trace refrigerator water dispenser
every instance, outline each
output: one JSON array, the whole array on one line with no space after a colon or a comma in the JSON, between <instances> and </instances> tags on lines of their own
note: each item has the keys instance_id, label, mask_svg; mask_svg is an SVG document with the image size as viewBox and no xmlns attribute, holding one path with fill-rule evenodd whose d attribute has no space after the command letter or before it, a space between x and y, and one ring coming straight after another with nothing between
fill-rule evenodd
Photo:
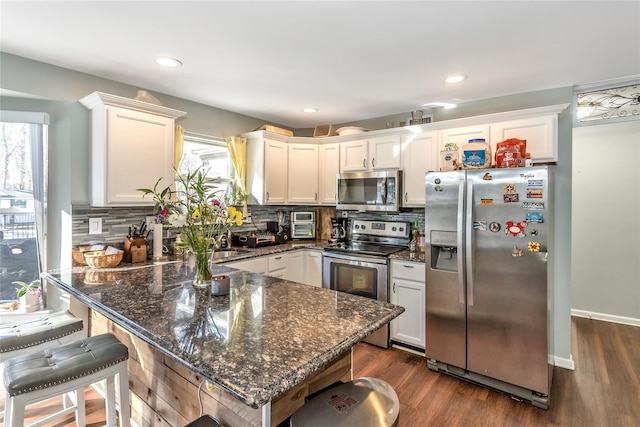
<instances>
[{"instance_id":1,"label":"refrigerator water dispenser","mask_svg":"<svg viewBox=\"0 0 640 427\"><path fill-rule=\"evenodd\" d=\"M450 271L457 271L457 257L458 255L456 247L432 247L431 254L431 269Z\"/></svg>"}]
</instances>

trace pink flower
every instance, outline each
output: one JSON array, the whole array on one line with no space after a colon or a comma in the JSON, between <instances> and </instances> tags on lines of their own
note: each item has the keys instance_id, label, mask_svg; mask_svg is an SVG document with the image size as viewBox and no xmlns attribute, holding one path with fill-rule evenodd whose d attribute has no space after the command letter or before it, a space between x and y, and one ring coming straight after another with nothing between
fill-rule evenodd
<instances>
[{"instance_id":1,"label":"pink flower","mask_svg":"<svg viewBox=\"0 0 640 427\"><path fill-rule=\"evenodd\" d=\"M221 204L219 200L215 199L213 199L212 202L213 205L216 206L220 206Z\"/></svg>"},{"instance_id":2,"label":"pink flower","mask_svg":"<svg viewBox=\"0 0 640 427\"><path fill-rule=\"evenodd\" d=\"M163 207L160 213L162 217L166 217L167 213L167 208L165 207Z\"/></svg>"}]
</instances>

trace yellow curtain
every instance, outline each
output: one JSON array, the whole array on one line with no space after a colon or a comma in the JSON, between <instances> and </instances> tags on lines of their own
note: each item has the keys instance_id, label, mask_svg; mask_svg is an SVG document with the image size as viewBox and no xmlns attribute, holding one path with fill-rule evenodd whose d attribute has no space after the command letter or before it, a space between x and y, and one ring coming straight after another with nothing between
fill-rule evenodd
<instances>
[{"instance_id":1,"label":"yellow curtain","mask_svg":"<svg viewBox=\"0 0 640 427\"><path fill-rule=\"evenodd\" d=\"M226 138L226 142L234 168L236 172L240 188L244 191L246 188L246 138L233 136ZM247 203L245 199L243 203L243 216L247 218Z\"/></svg>"}]
</instances>

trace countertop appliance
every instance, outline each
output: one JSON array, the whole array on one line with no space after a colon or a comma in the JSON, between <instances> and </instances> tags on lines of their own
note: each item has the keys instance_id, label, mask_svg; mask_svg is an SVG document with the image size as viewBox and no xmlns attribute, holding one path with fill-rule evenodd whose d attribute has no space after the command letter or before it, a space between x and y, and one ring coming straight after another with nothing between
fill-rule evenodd
<instances>
[{"instance_id":1,"label":"countertop appliance","mask_svg":"<svg viewBox=\"0 0 640 427\"><path fill-rule=\"evenodd\" d=\"M342 242L346 241L348 218L331 218L332 229L330 238L329 239L329 243L333 244Z\"/></svg>"},{"instance_id":2,"label":"countertop appliance","mask_svg":"<svg viewBox=\"0 0 640 427\"><path fill-rule=\"evenodd\" d=\"M254 248L286 243L289 239L288 232L284 231L282 232L278 232L267 230L248 230L250 231L233 232L231 240L233 246L239 246L243 247Z\"/></svg>"},{"instance_id":3,"label":"countertop appliance","mask_svg":"<svg viewBox=\"0 0 640 427\"><path fill-rule=\"evenodd\" d=\"M433 172L426 173L426 207L425 214L426 236L426 355L429 368L500 390L531 402L536 407L547 408L553 367L548 363L548 316L552 306L547 286L547 272L552 230L552 202L549 169L545 167L524 168Z\"/></svg>"},{"instance_id":4,"label":"countertop appliance","mask_svg":"<svg viewBox=\"0 0 640 427\"><path fill-rule=\"evenodd\" d=\"M342 210L375 211L386 212L398 212L401 206L402 198L402 171L396 170L394 171L360 172L344 173L337 174L336 187L337 200L335 209Z\"/></svg>"},{"instance_id":5,"label":"countertop appliance","mask_svg":"<svg viewBox=\"0 0 640 427\"><path fill-rule=\"evenodd\" d=\"M324 249L323 260L323 287L379 300L389 302L388 267L390 255L408 248L410 238L410 224L406 222L360 220L352 220L349 236L349 240L331 245ZM389 325L387 324L363 340L386 349L389 345Z\"/></svg>"},{"instance_id":6,"label":"countertop appliance","mask_svg":"<svg viewBox=\"0 0 640 427\"><path fill-rule=\"evenodd\" d=\"M291 212L291 238L296 239L316 239L316 229L315 212Z\"/></svg>"}]
</instances>

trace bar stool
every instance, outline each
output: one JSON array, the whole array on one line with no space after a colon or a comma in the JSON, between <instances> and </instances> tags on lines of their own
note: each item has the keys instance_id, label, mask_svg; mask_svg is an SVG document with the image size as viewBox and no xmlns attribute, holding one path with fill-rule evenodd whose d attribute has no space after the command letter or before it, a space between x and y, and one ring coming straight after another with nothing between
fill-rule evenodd
<instances>
[{"instance_id":1,"label":"bar stool","mask_svg":"<svg viewBox=\"0 0 640 427\"><path fill-rule=\"evenodd\" d=\"M86 425L85 414L84 388L96 382L106 380L105 399L107 426L112 427L116 426L115 376L118 375L120 402L120 427L128 427L130 423L130 415L127 362L128 358L128 349L111 334L107 333L75 341L69 344L49 349L42 350L14 357L5 361L4 383L6 390L5 409L5 425L9 427L23 427L26 405L44 400L73 391L76 391L76 405L62 410L37 422L38 425L75 410L77 426Z\"/></svg>"},{"instance_id":2,"label":"bar stool","mask_svg":"<svg viewBox=\"0 0 640 427\"><path fill-rule=\"evenodd\" d=\"M68 309L50 314L42 318L9 324L0 325L0 362L15 356L46 348L71 342L81 338L81 332L83 328L83 321L68 311Z\"/></svg>"}]
</instances>

